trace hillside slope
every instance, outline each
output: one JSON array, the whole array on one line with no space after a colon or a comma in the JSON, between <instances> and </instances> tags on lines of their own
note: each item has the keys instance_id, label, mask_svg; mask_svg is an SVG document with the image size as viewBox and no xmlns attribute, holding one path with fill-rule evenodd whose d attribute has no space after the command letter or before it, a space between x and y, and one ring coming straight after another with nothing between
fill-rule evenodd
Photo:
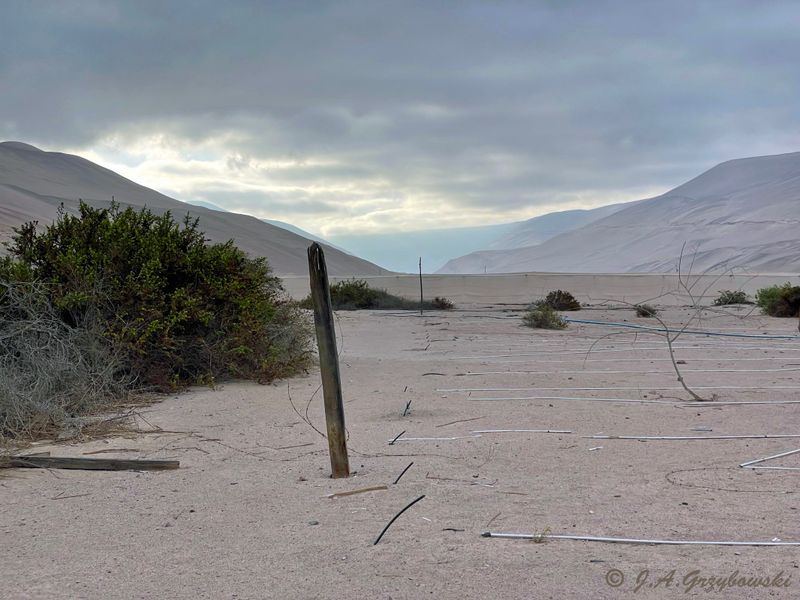
<instances>
[{"instance_id":1,"label":"hillside slope","mask_svg":"<svg viewBox=\"0 0 800 600\"><path fill-rule=\"evenodd\" d=\"M787 154L733 160L720 164L688 182L658 197L640 201L585 226L557 236L537 246L507 250L482 251L450 261L441 272L458 273L494 273L536 271L561 272L670 272L675 270L684 244L686 253L694 262L693 271L720 271L733 268L755 272L792 272L800 270L800 246L797 242L800 222L800 152Z\"/></svg>"},{"instance_id":2,"label":"hillside slope","mask_svg":"<svg viewBox=\"0 0 800 600\"><path fill-rule=\"evenodd\" d=\"M304 275L308 272L306 250L310 242L306 238L251 216L218 211L181 202L138 184L96 164L74 155L42 151L32 146L17 142L0 142L0 238L7 238L12 228L26 221L36 220L43 224L51 222L56 216L58 208L62 203L67 211L76 211L80 199L94 206L108 206L112 198L122 205L145 206L158 213L170 211L179 219L187 214L200 219L200 227L211 241L222 242L233 239L238 246L253 256L266 256L275 273L281 275L293 274ZM387 270L327 245L326 254L329 273L336 276L358 276L386 274Z\"/></svg>"}]
</instances>

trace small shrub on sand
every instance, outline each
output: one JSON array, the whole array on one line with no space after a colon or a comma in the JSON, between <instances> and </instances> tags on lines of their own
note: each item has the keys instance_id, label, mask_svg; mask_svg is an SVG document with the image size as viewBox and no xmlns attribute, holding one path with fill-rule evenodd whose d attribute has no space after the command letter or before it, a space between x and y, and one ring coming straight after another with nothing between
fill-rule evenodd
<instances>
[{"instance_id":1,"label":"small shrub on sand","mask_svg":"<svg viewBox=\"0 0 800 600\"><path fill-rule=\"evenodd\" d=\"M782 285L776 285L759 289L756 294L756 302L765 314L775 317L797 317L800 312L800 288L788 282Z\"/></svg>"},{"instance_id":2,"label":"small shrub on sand","mask_svg":"<svg viewBox=\"0 0 800 600\"><path fill-rule=\"evenodd\" d=\"M720 306L740 304L753 304L753 302L744 291L738 290L722 290L717 298L713 302L714 306Z\"/></svg>"},{"instance_id":3,"label":"small shrub on sand","mask_svg":"<svg viewBox=\"0 0 800 600\"><path fill-rule=\"evenodd\" d=\"M522 318L524 325L532 328L553 329L558 330L567 328L568 324L550 305L540 301L530 306L524 314Z\"/></svg>"},{"instance_id":4,"label":"small shrub on sand","mask_svg":"<svg viewBox=\"0 0 800 600\"><path fill-rule=\"evenodd\" d=\"M442 310L451 310L455 308L455 306L453 302L447 298L438 296L433 299L432 304L435 309Z\"/></svg>"},{"instance_id":5,"label":"small shrub on sand","mask_svg":"<svg viewBox=\"0 0 800 600\"><path fill-rule=\"evenodd\" d=\"M420 306L419 300L411 300L394 295L383 289L373 288L364 280L356 279L338 281L330 285L331 304L334 310L360 310L364 309L385 310L397 309L406 310L418 310ZM442 309L441 301L449 303L446 299L438 298L433 301L426 301L422 304L424 309ZM298 303L301 308L312 309L313 305L310 295ZM452 308L451 302L448 308Z\"/></svg>"},{"instance_id":6,"label":"small shrub on sand","mask_svg":"<svg viewBox=\"0 0 800 600\"><path fill-rule=\"evenodd\" d=\"M543 301L543 303L555 310L570 311L576 311L581 309L581 305L569 291L555 290L549 292Z\"/></svg>"},{"instance_id":7,"label":"small shrub on sand","mask_svg":"<svg viewBox=\"0 0 800 600\"><path fill-rule=\"evenodd\" d=\"M640 304L635 306L636 316L644 318L650 318L655 317L658 313L657 309L651 305L647 304Z\"/></svg>"}]
</instances>

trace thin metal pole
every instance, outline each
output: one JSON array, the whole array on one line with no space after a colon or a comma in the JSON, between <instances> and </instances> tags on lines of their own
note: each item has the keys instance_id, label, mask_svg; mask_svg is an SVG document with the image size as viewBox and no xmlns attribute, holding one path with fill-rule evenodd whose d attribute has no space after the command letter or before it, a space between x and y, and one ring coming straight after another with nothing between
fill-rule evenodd
<instances>
[{"instance_id":1,"label":"thin metal pole","mask_svg":"<svg viewBox=\"0 0 800 600\"><path fill-rule=\"evenodd\" d=\"M422 259L420 256L419 261L419 273L420 295L420 315L423 316L423 305L424 301L423 294L423 287L422 264Z\"/></svg>"},{"instance_id":2,"label":"thin metal pole","mask_svg":"<svg viewBox=\"0 0 800 600\"><path fill-rule=\"evenodd\" d=\"M308 248L308 255L311 295L313 303L316 334L319 349L320 365L332 475L333 478L349 477L349 463L346 442L346 432L338 357L327 270L323 250L319 244L315 243Z\"/></svg>"}]
</instances>

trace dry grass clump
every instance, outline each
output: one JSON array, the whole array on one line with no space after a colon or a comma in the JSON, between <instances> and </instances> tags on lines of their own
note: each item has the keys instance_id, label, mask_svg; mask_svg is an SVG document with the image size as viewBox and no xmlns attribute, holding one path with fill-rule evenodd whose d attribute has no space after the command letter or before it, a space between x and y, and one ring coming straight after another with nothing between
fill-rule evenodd
<instances>
[{"instance_id":1,"label":"dry grass clump","mask_svg":"<svg viewBox=\"0 0 800 600\"><path fill-rule=\"evenodd\" d=\"M655 317L658 313L657 309L651 305L647 304L639 304L634 307L637 316L644 318L650 318Z\"/></svg>"},{"instance_id":2,"label":"dry grass clump","mask_svg":"<svg viewBox=\"0 0 800 600\"><path fill-rule=\"evenodd\" d=\"M713 302L714 306L720 306L740 304L753 304L753 302L744 291L738 290L722 290L717 298Z\"/></svg>"},{"instance_id":3,"label":"dry grass clump","mask_svg":"<svg viewBox=\"0 0 800 600\"><path fill-rule=\"evenodd\" d=\"M124 399L132 383L124 373L113 351L90 320L71 326L66 323L50 303L42 284L16 284L2 283L0 289L0 438L29 439L65 429L80 429L82 422L79 416L90 414Z\"/></svg>"},{"instance_id":4,"label":"dry grass clump","mask_svg":"<svg viewBox=\"0 0 800 600\"><path fill-rule=\"evenodd\" d=\"M566 328L569 324L549 305L541 301L531 305L524 314L522 318L524 326L535 328L560 330Z\"/></svg>"}]
</instances>

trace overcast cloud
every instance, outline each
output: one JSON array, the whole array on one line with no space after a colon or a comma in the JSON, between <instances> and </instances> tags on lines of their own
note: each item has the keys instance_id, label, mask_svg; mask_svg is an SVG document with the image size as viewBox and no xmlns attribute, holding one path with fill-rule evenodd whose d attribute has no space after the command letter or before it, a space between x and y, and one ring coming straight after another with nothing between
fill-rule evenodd
<instances>
[{"instance_id":1,"label":"overcast cloud","mask_svg":"<svg viewBox=\"0 0 800 600\"><path fill-rule=\"evenodd\" d=\"M3 1L0 19L0 137L80 154L182 200L205 200L231 210L287 221L321 235L422 229L505 222L560 209L595 206L658 194L725 159L800 150L800 4L794 1L642 2L339 2L23 1Z\"/></svg>"}]
</instances>

